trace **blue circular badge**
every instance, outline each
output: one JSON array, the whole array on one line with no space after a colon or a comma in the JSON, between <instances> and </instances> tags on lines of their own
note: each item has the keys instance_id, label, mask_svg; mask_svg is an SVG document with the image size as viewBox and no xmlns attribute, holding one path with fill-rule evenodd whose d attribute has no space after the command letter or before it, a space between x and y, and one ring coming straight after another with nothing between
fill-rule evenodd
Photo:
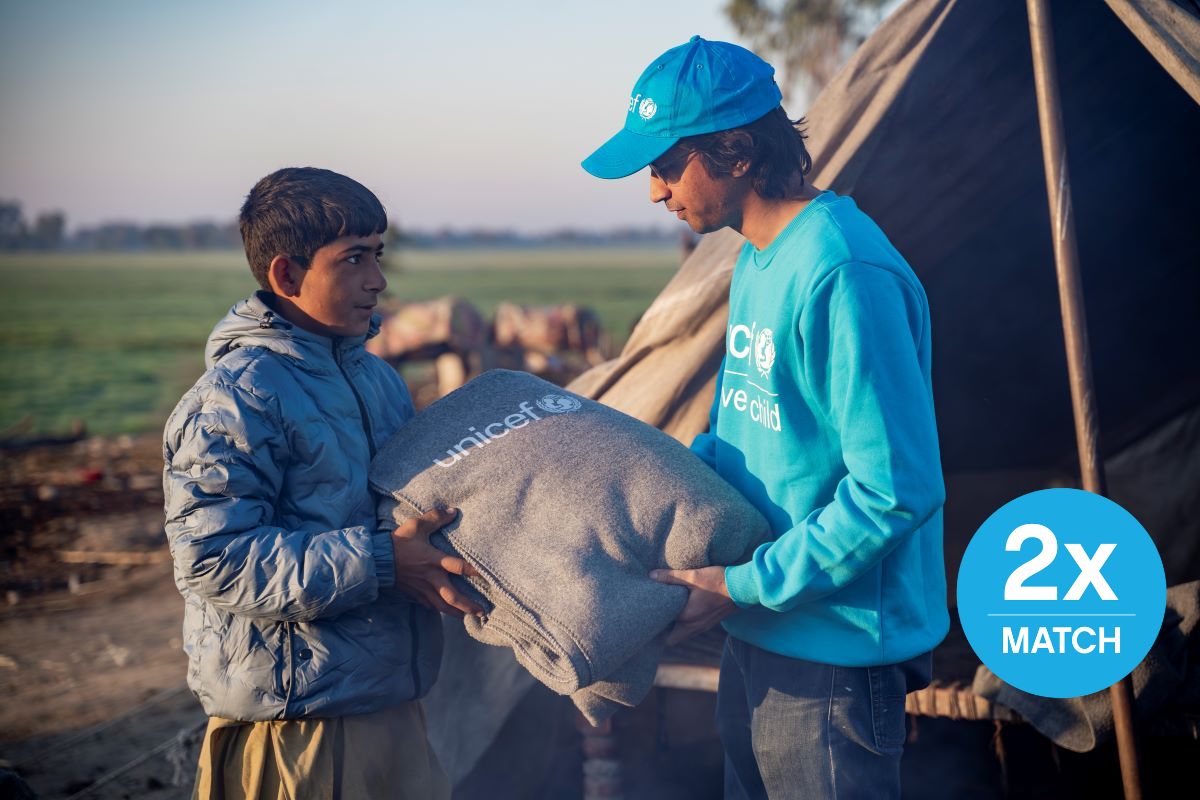
<instances>
[{"instance_id":1,"label":"blue circular badge","mask_svg":"<svg viewBox=\"0 0 1200 800\"><path fill-rule=\"evenodd\" d=\"M1031 694L1057 698L1081 696L1107 688L1131 672L1146 655L1159 632L1165 613L1166 589L1162 560L1151 538L1135 518L1113 501L1082 490L1058 488L1032 492L1004 505L981 525L966 549L958 577L958 612L968 641L983 663L1008 684Z\"/></svg>"}]
</instances>

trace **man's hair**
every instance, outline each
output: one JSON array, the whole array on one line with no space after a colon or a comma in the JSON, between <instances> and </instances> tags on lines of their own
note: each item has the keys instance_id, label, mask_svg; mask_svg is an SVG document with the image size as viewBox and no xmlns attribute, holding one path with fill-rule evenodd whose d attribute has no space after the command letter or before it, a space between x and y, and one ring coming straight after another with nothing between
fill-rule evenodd
<instances>
[{"instance_id":1,"label":"man's hair","mask_svg":"<svg viewBox=\"0 0 1200 800\"><path fill-rule=\"evenodd\" d=\"M307 268L315 252L323 246L344 236L366 236L387 231L386 212L377 197L364 186L345 176L326 169L304 167L281 169L262 178L251 190L241 208L239 219L240 230L250 269L260 286L269 291L268 273L270 264L276 256L288 256Z\"/></svg>"},{"instance_id":2,"label":"man's hair","mask_svg":"<svg viewBox=\"0 0 1200 800\"><path fill-rule=\"evenodd\" d=\"M790 120L781 105L745 126L717 132L685 137L677 145L686 152L697 152L710 176L728 176L739 162L748 162L754 190L762 197L780 199L788 197L804 184L804 176L811 170L812 160L805 146L804 119Z\"/></svg>"}]
</instances>

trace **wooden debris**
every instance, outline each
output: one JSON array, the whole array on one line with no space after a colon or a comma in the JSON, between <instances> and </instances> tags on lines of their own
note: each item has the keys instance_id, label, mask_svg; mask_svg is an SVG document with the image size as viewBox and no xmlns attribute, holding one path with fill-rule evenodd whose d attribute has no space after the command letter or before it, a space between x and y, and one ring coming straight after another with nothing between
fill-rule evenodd
<instances>
[{"instance_id":1,"label":"wooden debris","mask_svg":"<svg viewBox=\"0 0 1200 800\"><path fill-rule=\"evenodd\" d=\"M95 551L73 550L58 550L57 554L60 560L66 563L95 564L122 565L138 565L163 563L170 560L170 553L164 550L146 551Z\"/></svg>"}]
</instances>

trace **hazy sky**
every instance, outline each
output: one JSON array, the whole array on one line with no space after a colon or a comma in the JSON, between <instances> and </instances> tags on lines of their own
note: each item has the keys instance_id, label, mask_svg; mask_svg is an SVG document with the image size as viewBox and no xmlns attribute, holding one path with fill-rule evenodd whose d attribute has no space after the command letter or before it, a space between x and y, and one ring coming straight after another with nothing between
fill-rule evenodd
<instances>
[{"instance_id":1,"label":"hazy sky","mask_svg":"<svg viewBox=\"0 0 1200 800\"><path fill-rule=\"evenodd\" d=\"M344 172L375 190L401 226L489 226L541 230L559 226L592 227L671 222L668 214L648 203L646 175L604 182L584 174L578 162L622 125L629 90L639 73L656 55L696 34L735 41L719 0L568 2L225 2L184 3L143 0L0 0L0 197L21 200L28 216L47 209L65 210L70 228L111 220L166 221L231 218L254 180L283 165L316 165Z\"/></svg>"}]
</instances>

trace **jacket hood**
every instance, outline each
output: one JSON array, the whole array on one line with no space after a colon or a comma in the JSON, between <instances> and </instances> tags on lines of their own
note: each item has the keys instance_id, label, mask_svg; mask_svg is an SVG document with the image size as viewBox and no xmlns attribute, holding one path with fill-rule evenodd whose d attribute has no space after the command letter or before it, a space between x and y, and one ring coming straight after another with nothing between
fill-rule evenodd
<instances>
[{"instance_id":1,"label":"jacket hood","mask_svg":"<svg viewBox=\"0 0 1200 800\"><path fill-rule=\"evenodd\" d=\"M358 337L330 338L304 330L286 320L271 307L269 292L261 290L233 306L222 320L215 326L208 339L205 351L206 367L210 369L233 350L244 347L262 347L297 360L305 367L318 371L329 371L337 368L333 360L334 353L338 351L343 358L355 350L362 350L364 342L380 331L381 315L373 314L367 334Z\"/></svg>"}]
</instances>

